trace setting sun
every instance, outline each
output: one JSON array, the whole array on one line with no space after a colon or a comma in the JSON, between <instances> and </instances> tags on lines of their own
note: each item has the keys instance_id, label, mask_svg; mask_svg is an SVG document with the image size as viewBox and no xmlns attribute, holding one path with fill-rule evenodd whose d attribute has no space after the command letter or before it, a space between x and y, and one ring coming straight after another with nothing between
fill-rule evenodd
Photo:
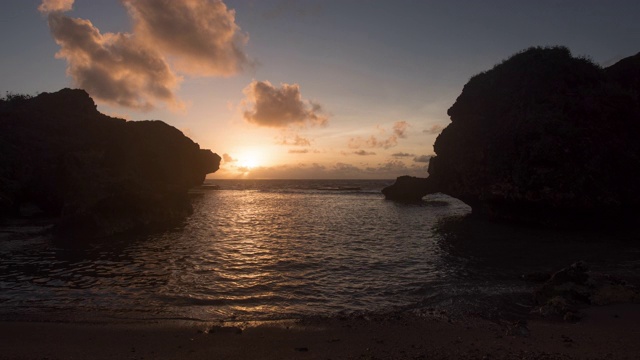
<instances>
[{"instance_id":1,"label":"setting sun","mask_svg":"<svg viewBox=\"0 0 640 360\"><path fill-rule=\"evenodd\" d=\"M253 150L246 150L241 153L238 157L238 166L242 168L251 169L261 166L263 162L262 154L260 152Z\"/></svg>"}]
</instances>

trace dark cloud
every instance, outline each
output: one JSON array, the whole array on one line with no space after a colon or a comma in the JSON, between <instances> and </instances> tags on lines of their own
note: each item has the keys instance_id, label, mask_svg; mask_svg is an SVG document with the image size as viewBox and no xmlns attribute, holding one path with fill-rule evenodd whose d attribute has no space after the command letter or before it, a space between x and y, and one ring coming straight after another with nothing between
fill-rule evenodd
<instances>
[{"instance_id":1,"label":"dark cloud","mask_svg":"<svg viewBox=\"0 0 640 360\"><path fill-rule=\"evenodd\" d=\"M102 33L88 20L68 17L63 13L72 9L73 0L44 0L38 8L42 13L48 15L48 22L53 38L61 48L55 57L67 60L67 73L78 87L83 88L96 99L112 104L143 110L152 109L157 102L163 102L175 109L184 106L175 93L183 79L172 68L168 58L178 71L194 76L233 75L244 68L248 61L242 50L246 38L235 23L235 13L227 8L221 0L181 0L167 1L145 0L122 0L132 19L134 32L130 33Z\"/></svg>"},{"instance_id":2,"label":"dark cloud","mask_svg":"<svg viewBox=\"0 0 640 360\"><path fill-rule=\"evenodd\" d=\"M422 163L428 163L432 157L432 155L421 155L416 157L412 160L415 162Z\"/></svg>"},{"instance_id":3,"label":"dark cloud","mask_svg":"<svg viewBox=\"0 0 640 360\"><path fill-rule=\"evenodd\" d=\"M328 118L322 114L322 109L320 105L311 101L303 100L298 84L283 84L278 88L274 86L268 81L257 81L253 80L243 91L247 98L243 103L251 106L250 110L244 111L244 118L249 122L260 126L285 128L292 125L303 127L307 125L326 125Z\"/></svg>"},{"instance_id":4,"label":"dark cloud","mask_svg":"<svg viewBox=\"0 0 640 360\"><path fill-rule=\"evenodd\" d=\"M358 155L363 156L376 155L376 153L374 152L370 152L363 150L357 150L359 151L355 151L352 153Z\"/></svg>"},{"instance_id":5,"label":"dark cloud","mask_svg":"<svg viewBox=\"0 0 640 360\"><path fill-rule=\"evenodd\" d=\"M293 154L304 154L309 153L309 149L290 149L288 152L288 153Z\"/></svg>"},{"instance_id":6,"label":"dark cloud","mask_svg":"<svg viewBox=\"0 0 640 360\"><path fill-rule=\"evenodd\" d=\"M390 155L393 157L401 158L404 157L411 157L416 156L413 154L400 152Z\"/></svg>"}]
</instances>

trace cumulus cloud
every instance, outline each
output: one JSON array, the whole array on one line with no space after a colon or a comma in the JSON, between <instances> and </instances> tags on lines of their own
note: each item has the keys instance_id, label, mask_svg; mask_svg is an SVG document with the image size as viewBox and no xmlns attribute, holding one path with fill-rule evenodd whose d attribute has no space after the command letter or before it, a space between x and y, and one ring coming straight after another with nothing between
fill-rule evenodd
<instances>
[{"instance_id":1,"label":"cumulus cloud","mask_svg":"<svg viewBox=\"0 0 640 360\"><path fill-rule=\"evenodd\" d=\"M70 18L56 12L49 15L49 26L56 41L61 48L55 57L67 59L67 72L74 80L76 84L95 97L110 103L132 108L147 110L152 109L154 101L163 101L175 107L179 107L180 103L174 93L181 79L173 73L166 62L159 53L148 47L142 46L133 38L124 34L103 34L88 20Z\"/></svg>"},{"instance_id":2,"label":"cumulus cloud","mask_svg":"<svg viewBox=\"0 0 640 360\"><path fill-rule=\"evenodd\" d=\"M235 13L220 0L122 0L132 20L133 33L102 33L88 20L68 17L63 13L72 9L73 0L43 0L38 10L48 15L48 22L53 38L61 48L55 57L67 60L67 73L74 81L77 86L83 88L95 98L108 103L143 110L152 109L157 102L164 102L172 108L182 108L183 104L175 93L182 81L181 73L197 76L227 76L235 74L247 66L248 60L242 49L247 38L235 23Z\"/></svg>"},{"instance_id":3,"label":"cumulus cloud","mask_svg":"<svg viewBox=\"0 0 640 360\"><path fill-rule=\"evenodd\" d=\"M399 158L406 157L411 157L415 156L414 154L402 152L398 152L391 155L393 157Z\"/></svg>"},{"instance_id":4,"label":"cumulus cloud","mask_svg":"<svg viewBox=\"0 0 640 360\"><path fill-rule=\"evenodd\" d=\"M370 152L363 150L357 150L359 151L355 151L352 153L357 155L364 156L376 155L376 153L374 152Z\"/></svg>"},{"instance_id":5,"label":"cumulus cloud","mask_svg":"<svg viewBox=\"0 0 640 360\"><path fill-rule=\"evenodd\" d=\"M303 99L301 95L299 84L283 84L278 88L274 86L268 81L257 81L253 80L243 91L247 98L242 102L252 108L244 112L244 118L249 122L260 126L273 127L279 127L298 126L303 127L307 125L326 125L328 118L323 115L322 107L317 103Z\"/></svg>"},{"instance_id":6,"label":"cumulus cloud","mask_svg":"<svg viewBox=\"0 0 640 360\"><path fill-rule=\"evenodd\" d=\"M237 160L231 157L229 154L225 153L224 153L222 157L225 164L226 163L236 162Z\"/></svg>"},{"instance_id":7,"label":"cumulus cloud","mask_svg":"<svg viewBox=\"0 0 640 360\"><path fill-rule=\"evenodd\" d=\"M277 142L275 142L279 145L292 146L309 146L311 145L311 141L307 138L301 136L297 134L296 134L291 137L285 136L281 137L283 138L278 138Z\"/></svg>"},{"instance_id":8,"label":"cumulus cloud","mask_svg":"<svg viewBox=\"0 0 640 360\"><path fill-rule=\"evenodd\" d=\"M414 157L413 161L415 162L422 163L428 163L432 157L432 155L422 155Z\"/></svg>"},{"instance_id":9,"label":"cumulus cloud","mask_svg":"<svg viewBox=\"0 0 640 360\"><path fill-rule=\"evenodd\" d=\"M239 72L248 65L248 59L242 49L248 40L247 35L241 33L239 26L235 22L235 11L230 9L220 0L122 0L133 20L135 35L164 53L175 56L176 69L189 75L229 76Z\"/></svg>"},{"instance_id":10,"label":"cumulus cloud","mask_svg":"<svg viewBox=\"0 0 640 360\"><path fill-rule=\"evenodd\" d=\"M39 11L46 14L54 12L66 12L71 10L74 2L74 0L43 0L41 4L38 8Z\"/></svg>"}]
</instances>

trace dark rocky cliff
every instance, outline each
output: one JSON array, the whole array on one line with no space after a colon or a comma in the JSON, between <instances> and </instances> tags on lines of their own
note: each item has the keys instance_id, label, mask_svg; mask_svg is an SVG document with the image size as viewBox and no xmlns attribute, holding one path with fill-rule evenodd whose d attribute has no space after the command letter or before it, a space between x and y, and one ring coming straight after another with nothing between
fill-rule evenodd
<instances>
[{"instance_id":1,"label":"dark rocky cliff","mask_svg":"<svg viewBox=\"0 0 640 360\"><path fill-rule=\"evenodd\" d=\"M585 59L572 57L568 49L561 47L532 48L515 55L490 70L472 77L448 113L452 122L438 137L434 145L437 156L431 159L428 178L423 190L429 193L442 192L460 199L472 206L474 214L496 219L558 226L606 222L631 221L637 217L640 201L640 146L639 55L625 59L605 70Z\"/></svg>"},{"instance_id":2,"label":"dark rocky cliff","mask_svg":"<svg viewBox=\"0 0 640 360\"><path fill-rule=\"evenodd\" d=\"M217 171L221 158L208 150L203 150L178 130L160 121L126 121L99 114L92 99L82 90L65 89L55 93L44 93L32 98L17 96L0 102L0 207L0 212L6 216L21 216L25 208L36 209L44 215L58 218L56 230L62 234L100 236L141 228L165 226L180 220L191 211L186 190L202 183L206 174Z\"/></svg>"}]
</instances>

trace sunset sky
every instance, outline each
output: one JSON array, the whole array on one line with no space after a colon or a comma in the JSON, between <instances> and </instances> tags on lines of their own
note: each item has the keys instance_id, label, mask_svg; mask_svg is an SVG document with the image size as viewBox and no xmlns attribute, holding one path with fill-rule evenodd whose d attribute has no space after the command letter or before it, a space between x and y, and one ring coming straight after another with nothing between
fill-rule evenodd
<instances>
[{"instance_id":1,"label":"sunset sky","mask_svg":"<svg viewBox=\"0 0 640 360\"><path fill-rule=\"evenodd\" d=\"M391 178L405 174L424 176L437 134L449 121L446 112L471 76L530 46L565 45L577 56L586 56L604 67L640 51L640 1L547 1L481 1L235 0L1 0L0 17L2 56L0 60L0 94L52 92L65 87L84 88L95 99L101 112L130 120L160 119L179 129L203 147L212 149L225 159L213 178Z\"/></svg>"}]
</instances>

